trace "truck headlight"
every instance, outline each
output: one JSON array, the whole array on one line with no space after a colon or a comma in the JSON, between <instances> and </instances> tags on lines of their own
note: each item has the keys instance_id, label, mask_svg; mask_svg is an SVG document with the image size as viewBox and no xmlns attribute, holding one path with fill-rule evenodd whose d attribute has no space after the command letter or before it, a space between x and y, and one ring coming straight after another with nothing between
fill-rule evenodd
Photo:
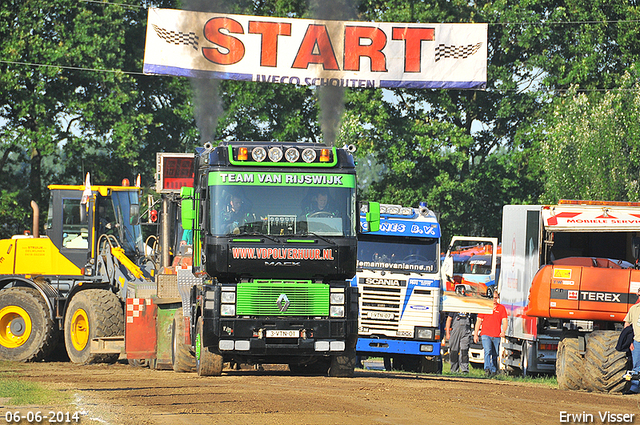
<instances>
[{"instance_id":1,"label":"truck headlight","mask_svg":"<svg viewBox=\"0 0 640 425\"><path fill-rule=\"evenodd\" d=\"M332 292L330 295L330 304L339 304L344 305L345 299L345 297L344 292Z\"/></svg>"},{"instance_id":2,"label":"truck headlight","mask_svg":"<svg viewBox=\"0 0 640 425\"><path fill-rule=\"evenodd\" d=\"M220 312L221 316L234 316L236 311L235 304L222 304L220 307Z\"/></svg>"},{"instance_id":3,"label":"truck headlight","mask_svg":"<svg viewBox=\"0 0 640 425\"><path fill-rule=\"evenodd\" d=\"M230 303L235 304L236 297L236 293L234 292L226 291L222 291L221 294L221 302L224 303Z\"/></svg>"},{"instance_id":4,"label":"truck headlight","mask_svg":"<svg viewBox=\"0 0 640 425\"><path fill-rule=\"evenodd\" d=\"M330 308L330 317L344 317L344 306L342 305L331 305Z\"/></svg>"},{"instance_id":5,"label":"truck headlight","mask_svg":"<svg viewBox=\"0 0 640 425\"><path fill-rule=\"evenodd\" d=\"M431 340L433 340L435 335L434 328L416 327L415 329L415 333L416 339Z\"/></svg>"}]
</instances>

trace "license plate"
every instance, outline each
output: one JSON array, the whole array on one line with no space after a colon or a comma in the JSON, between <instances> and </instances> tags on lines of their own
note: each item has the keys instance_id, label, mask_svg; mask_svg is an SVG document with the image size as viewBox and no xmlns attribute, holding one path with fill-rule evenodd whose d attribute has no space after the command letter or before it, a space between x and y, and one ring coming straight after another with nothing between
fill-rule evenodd
<instances>
[{"instance_id":1,"label":"license plate","mask_svg":"<svg viewBox=\"0 0 640 425\"><path fill-rule=\"evenodd\" d=\"M394 313L384 312L369 311L366 316L371 319L379 319L390 320L394 318Z\"/></svg>"},{"instance_id":2,"label":"license plate","mask_svg":"<svg viewBox=\"0 0 640 425\"><path fill-rule=\"evenodd\" d=\"M301 331L297 330L266 330L266 337L269 338L298 338Z\"/></svg>"}]
</instances>

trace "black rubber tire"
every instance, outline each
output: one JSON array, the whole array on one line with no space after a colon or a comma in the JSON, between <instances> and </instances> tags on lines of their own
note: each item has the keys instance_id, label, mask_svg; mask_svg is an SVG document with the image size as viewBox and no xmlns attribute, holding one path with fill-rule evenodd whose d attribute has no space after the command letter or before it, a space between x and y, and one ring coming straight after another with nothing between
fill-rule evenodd
<instances>
[{"instance_id":1,"label":"black rubber tire","mask_svg":"<svg viewBox=\"0 0 640 425\"><path fill-rule=\"evenodd\" d=\"M0 291L0 311L6 308L5 312L11 309L19 308L23 314L27 315L31 325L31 330L26 340L22 340L22 336L16 340L15 335L10 333L5 335L5 331L9 333L9 328L13 327L16 334L18 329L22 332L26 331L24 319L20 316L9 313L0 315L0 317L7 321L5 328L0 331L4 333L0 338L0 359L4 360L25 362L42 360L50 354L56 345L59 333L55 322L51 319L49 309L45 301L38 291L32 288L24 287L14 287Z\"/></svg>"},{"instance_id":2,"label":"black rubber tire","mask_svg":"<svg viewBox=\"0 0 640 425\"><path fill-rule=\"evenodd\" d=\"M130 366L135 367L144 368L149 366L149 360L147 359L128 359L127 361Z\"/></svg>"},{"instance_id":3,"label":"black rubber tire","mask_svg":"<svg viewBox=\"0 0 640 425\"><path fill-rule=\"evenodd\" d=\"M173 370L180 373L188 372L192 372L196 370L196 360L194 355L191 351L189 346L184 343L185 337L185 324L182 306L175 311L172 329L172 335L171 358Z\"/></svg>"},{"instance_id":4,"label":"black rubber tire","mask_svg":"<svg viewBox=\"0 0 640 425\"><path fill-rule=\"evenodd\" d=\"M222 356L211 351L209 347L205 347L202 345L203 337L203 322L202 317L197 318L196 349L196 371L199 376L220 376L223 368L223 358Z\"/></svg>"},{"instance_id":5,"label":"black rubber tire","mask_svg":"<svg viewBox=\"0 0 640 425\"><path fill-rule=\"evenodd\" d=\"M579 344L577 338L568 337L561 340L558 346L556 362L556 376L559 389L564 390L575 390L586 389L583 381L584 373L584 360L583 356L579 354Z\"/></svg>"},{"instance_id":6,"label":"black rubber tire","mask_svg":"<svg viewBox=\"0 0 640 425\"><path fill-rule=\"evenodd\" d=\"M90 343L92 338L119 336L124 335L124 314L122 304L119 298L109 290L99 289L87 289L76 294L69 303L65 318L64 333L66 350L71 361L78 364L105 363L115 363L118 359L120 354L91 354L90 349ZM88 334L88 340L84 346L74 346L72 334L72 319L78 310L83 310L87 320Z\"/></svg>"},{"instance_id":7,"label":"black rubber tire","mask_svg":"<svg viewBox=\"0 0 640 425\"><path fill-rule=\"evenodd\" d=\"M420 373L441 374L443 366L441 356L433 356L431 359L425 356L421 356L421 369Z\"/></svg>"},{"instance_id":8,"label":"black rubber tire","mask_svg":"<svg viewBox=\"0 0 640 425\"><path fill-rule=\"evenodd\" d=\"M529 361L528 357L531 349L531 345L530 342L525 340L522 344L521 353L521 373L523 378L531 375L531 372L529 370Z\"/></svg>"},{"instance_id":9,"label":"black rubber tire","mask_svg":"<svg viewBox=\"0 0 640 425\"><path fill-rule=\"evenodd\" d=\"M488 287L485 296L488 298L492 299L493 297L493 291L494 291L492 287Z\"/></svg>"},{"instance_id":10,"label":"black rubber tire","mask_svg":"<svg viewBox=\"0 0 640 425\"><path fill-rule=\"evenodd\" d=\"M392 361L391 357L389 356L384 356L383 359L384 370L389 372L393 370Z\"/></svg>"},{"instance_id":11,"label":"black rubber tire","mask_svg":"<svg viewBox=\"0 0 640 425\"><path fill-rule=\"evenodd\" d=\"M393 357L393 369L397 371L401 371L419 373L423 373L422 356L406 355L397 355Z\"/></svg>"},{"instance_id":12,"label":"black rubber tire","mask_svg":"<svg viewBox=\"0 0 640 425\"><path fill-rule=\"evenodd\" d=\"M625 352L620 352L615 349L620 332L616 331L593 331L588 336L585 358L586 368L586 374L590 382L590 390L600 392L622 392L626 382L623 378L624 373L628 368L628 360Z\"/></svg>"},{"instance_id":13,"label":"black rubber tire","mask_svg":"<svg viewBox=\"0 0 640 425\"><path fill-rule=\"evenodd\" d=\"M331 361L328 373L330 377L353 377L356 364L356 354L355 349L349 348L343 353L345 354L331 356Z\"/></svg>"}]
</instances>

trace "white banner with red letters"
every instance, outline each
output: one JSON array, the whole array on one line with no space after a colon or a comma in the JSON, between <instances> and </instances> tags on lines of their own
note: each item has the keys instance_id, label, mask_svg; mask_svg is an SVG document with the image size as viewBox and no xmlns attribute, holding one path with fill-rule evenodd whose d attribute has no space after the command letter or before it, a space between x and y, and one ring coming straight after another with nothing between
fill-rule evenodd
<instances>
[{"instance_id":1,"label":"white banner with red letters","mask_svg":"<svg viewBox=\"0 0 640 425\"><path fill-rule=\"evenodd\" d=\"M144 61L144 73L151 74L319 86L390 88L472 89L485 89L487 76L487 24L429 24L316 20L221 14L165 9L149 8Z\"/></svg>"}]
</instances>

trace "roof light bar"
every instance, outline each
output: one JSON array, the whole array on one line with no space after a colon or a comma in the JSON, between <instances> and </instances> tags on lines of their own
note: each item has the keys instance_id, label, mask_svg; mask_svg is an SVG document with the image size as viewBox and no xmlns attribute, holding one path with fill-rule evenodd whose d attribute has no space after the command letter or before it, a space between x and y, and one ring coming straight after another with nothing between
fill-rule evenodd
<instances>
[{"instance_id":1,"label":"roof light bar","mask_svg":"<svg viewBox=\"0 0 640 425\"><path fill-rule=\"evenodd\" d=\"M240 144L228 147L229 151L229 159L232 164L241 165L256 165L267 166L276 163L282 165L291 166L330 167L336 165L338 161L338 156L335 148L319 147L313 147L279 146L266 142L263 146L249 145L244 146Z\"/></svg>"},{"instance_id":2,"label":"roof light bar","mask_svg":"<svg viewBox=\"0 0 640 425\"><path fill-rule=\"evenodd\" d=\"M558 205L586 205L609 206L631 206L635 207L640 206L640 202L632 202L610 201L605 201L583 200L565 200L563 199L558 201Z\"/></svg>"}]
</instances>

